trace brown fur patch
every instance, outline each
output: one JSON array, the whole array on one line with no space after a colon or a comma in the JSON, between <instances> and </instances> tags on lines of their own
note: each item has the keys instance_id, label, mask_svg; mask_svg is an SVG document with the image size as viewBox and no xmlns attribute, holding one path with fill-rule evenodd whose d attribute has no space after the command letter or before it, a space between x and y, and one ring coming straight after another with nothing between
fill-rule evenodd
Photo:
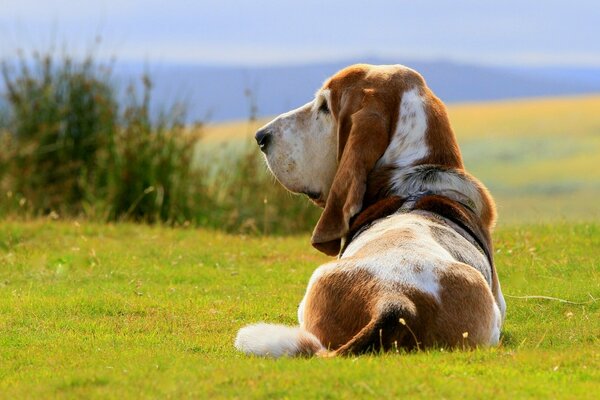
<instances>
[{"instance_id":1,"label":"brown fur patch","mask_svg":"<svg viewBox=\"0 0 600 400\"><path fill-rule=\"evenodd\" d=\"M441 343L450 346L465 346L473 347L481 343L487 343L490 338L490 330L495 318L493 308L495 302L488 286L481 274L473 268L465 264L457 263L448 267L440 279L440 285L442 289L440 293L441 306L432 329L436 332L433 338L436 343ZM466 339L462 336L465 332L469 333Z\"/></svg>"},{"instance_id":2,"label":"brown fur patch","mask_svg":"<svg viewBox=\"0 0 600 400\"><path fill-rule=\"evenodd\" d=\"M350 240L356 232L366 225L378 219L383 218L392 214L400 208L404 201L404 199L398 196L391 196L371 205L362 211L351 220L351 224L348 232L346 236Z\"/></svg>"},{"instance_id":3,"label":"brown fur patch","mask_svg":"<svg viewBox=\"0 0 600 400\"><path fill-rule=\"evenodd\" d=\"M327 273L319 278L314 284L307 295L304 310L304 325L305 329L315 335L327 349L335 349L348 342L356 334L369 323L375 310L378 299L379 286L375 278L366 271L354 270L350 271L338 271Z\"/></svg>"},{"instance_id":4,"label":"brown fur patch","mask_svg":"<svg viewBox=\"0 0 600 400\"><path fill-rule=\"evenodd\" d=\"M427 88L423 89L426 106L427 120L427 129L425 135L429 151L428 155L424 158L415 163L415 165L424 164L440 165L445 167L461 169L464 168L461 154L452 128L448 116L447 110L444 104Z\"/></svg>"},{"instance_id":5,"label":"brown fur patch","mask_svg":"<svg viewBox=\"0 0 600 400\"><path fill-rule=\"evenodd\" d=\"M497 215L496 206L494 201L488 189L481 184L477 187L483 203L483 208L481 214L481 220L485 227L491 232L495 226L496 222Z\"/></svg>"},{"instance_id":6,"label":"brown fur patch","mask_svg":"<svg viewBox=\"0 0 600 400\"><path fill-rule=\"evenodd\" d=\"M384 199L390 195L390 188L393 176L396 172L396 166L384 166L372 170L367 181L367 187L363 202L365 208L370 206L380 200Z\"/></svg>"},{"instance_id":7,"label":"brown fur patch","mask_svg":"<svg viewBox=\"0 0 600 400\"><path fill-rule=\"evenodd\" d=\"M466 264L456 263L449 266L440 278L440 300L411 286L378 282L369 272L358 270L329 272L318 279L310 290L306 299L304 314L304 328L315 335L329 351L317 353L322 356L354 354L372 350L408 349L425 348L434 346L455 347L473 347L489 341L494 318L493 306L494 302L487 284L479 272ZM462 336L467 331L468 337Z\"/></svg>"},{"instance_id":8,"label":"brown fur patch","mask_svg":"<svg viewBox=\"0 0 600 400\"><path fill-rule=\"evenodd\" d=\"M431 295L406 285L396 285L381 292L377 310L366 325L349 341L328 354L327 356L355 354L375 350L384 350L403 349L410 350L428 348L435 346L469 348L489 342L494 317L493 308L494 302L487 284L479 273L467 265L458 263L452 266L442 275L440 283L442 288L439 302Z\"/></svg>"},{"instance_id":9,"label":"brown fur patch","mask_svg":"<svg viewBox=\"0 0 600 400\"><path fill-rule=\"evenodd\" d=\"M367 351L380 350L405 349L407 350L420 349L431 346L435 342L432 329L433 324L438 312L439 305L433 296L410 287L403 285L393 285L392 287L388 287L381 297L378 311L364 328L347 343L336 350L336 355L342 355L362 353Z\"/></svg>"}]
</instances>

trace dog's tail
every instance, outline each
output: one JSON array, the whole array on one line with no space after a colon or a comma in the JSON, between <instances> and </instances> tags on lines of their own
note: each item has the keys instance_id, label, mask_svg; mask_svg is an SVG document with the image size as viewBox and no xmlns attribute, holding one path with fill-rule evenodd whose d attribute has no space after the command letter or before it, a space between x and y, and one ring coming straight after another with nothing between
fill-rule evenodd
<instances>
[{"instance_id":1,"label":"dog's tail","mask_svg":"<svg viewBox=\"0 0 600 400\"><path fill-rule=\"evenodd\" d=\"M235 347L239 350L247 354L277 358L284 356L310 356L327 351L316 336L300 327L290 327L282 325L272 324L258 323L241 328L235 340Z\"/></svg>"}]
</instances>

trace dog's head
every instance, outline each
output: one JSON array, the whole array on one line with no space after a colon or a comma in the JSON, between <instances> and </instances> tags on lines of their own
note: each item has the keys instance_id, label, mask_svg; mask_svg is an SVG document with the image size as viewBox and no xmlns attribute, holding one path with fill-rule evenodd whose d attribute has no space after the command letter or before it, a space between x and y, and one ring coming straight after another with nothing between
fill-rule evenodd
<instances>
[{"instance_id":1,"label":"dog's head","mask_svg":"<svg viewBox=\"0 0 600 400\"><path fill-rule=\"evenodd\" d=\"M375 192L384 193L391 182L386 182L385 171L423 164L432 164L462 168L462 160L446 115L445 107L431 92L420 75L411 69L399 65L387 66L355 65L342 70L326 81L313 100L300 108L281 115L260 129L256 135L256 139L266 158L269 168L281 184L292 192L306 194L324 210L314 230L312 240L313 246L327 254L334 255L339 252L341 239L348 231L351 218L361 211L369 183L376 182Z\"/></svg>"}]
</instances>

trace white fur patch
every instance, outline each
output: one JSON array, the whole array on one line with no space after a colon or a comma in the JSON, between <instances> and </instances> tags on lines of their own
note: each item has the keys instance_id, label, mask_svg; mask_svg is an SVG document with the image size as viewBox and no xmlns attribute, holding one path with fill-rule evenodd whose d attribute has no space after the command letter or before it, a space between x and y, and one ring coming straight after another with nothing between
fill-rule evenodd
<instances>
[{"instance_id":1,"label":"white fur patch","mask_svg":"<svg viewBox=\"0 0 600 400\"><path fill-rule=\"evenodd\" d=\"M410 234L415 239L394 243L388 243L385 249L370 256L359 258L353 261L357 267L366 270L383 281L397 283L412 287L438 298L440 289L438 276L439 270L454 260L450 253L432 238L428 225L430 221L418 215L406 214L396 214L380 221L353 240L346 249L341 260L352 257L355 253L364 247L373 246L373 241L381 241L381 236L389 231L400 230ZM380 243L374 246L382 247Z\"/></svg>"},{"instance_id":2,"label":"white fur patch","mask_svg":"<svg viewBox=\"0 0 600 400\"><path fill-rule=\"evenodd\" d=\"M491 334L489 342L489 345L497 345L499 341L501 329L503 318L497 304L494 304L494 312L493 325L491 328Z\"/></svg>"},{"instance_id":3,"label":"white fur patch","mask_svg":"<svg viewBox=\"0 0 600 400\"><path fill-rule=\"evenodd\" d=\"M503 322L505 318L506 314L506 304L501 288L500 282L498 280L497 285L497 287L496 302L499 308L499 310L501 318L501 322Z\"/></svg>"},{"instance_id":4,"label":"white fur patch","mask_svg":"<svg viewBox=\"0 0 600 400\"><path fill-rule=\"evenodd\" d=\"M293 192L300 193L320 193L322 200L326 199L334 177L337 166L336 144L337 138L334 126L334 121L330 113L319 112L319 107L329 96L328 91L324 90L317 93L317 98L301 107L281 115L260 129L268 129L272 135L272 139L267 149L265 157L270 170L285 188Z\"/></svg>"},{"instance_id":5,"label":"white fur patch","mask_svg":"<svg viewBox=\"0 0 600 400\"><path fill-rule=\"evenodd\" d=\"M411 165L415 162L427 156L429 150L425 138L425 133L427 129L427 115L425 109L424 100L421 95L418 88L414 88L403 93L400 106L398 123L389 146L384 154L379 161L377 165L394 165L398 167L403 167Z\"/></svg>"},{"instance_id":6,"label":"white fur patch","mask_svg":"<svg viewBox=\"0 0 600 400\"><path fill-rule=\"evenodd\" d=\"M302 353L306 353L309 349L301 347L307 343L312 343L315 347L323 349L323 347L315 336L299 327L288 327L283 325L258 323L241 328L235 340L235 347L242 352L259 356L278 358L282 356L293 356Z\"/></svg>"}]
</instances>

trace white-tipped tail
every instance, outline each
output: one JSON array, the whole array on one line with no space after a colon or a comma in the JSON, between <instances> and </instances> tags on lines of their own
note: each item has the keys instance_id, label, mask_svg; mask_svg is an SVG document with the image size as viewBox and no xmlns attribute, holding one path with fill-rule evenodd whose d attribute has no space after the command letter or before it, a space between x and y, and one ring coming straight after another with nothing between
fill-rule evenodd
<instances>
[{"instance_id":1,"label":"white-tipped tail","mask_svg":"<svg viewBox=\"0 0 600 400\"><path fill-rule=\"evenodd\" d=\"M312 355L321 350L325 350L319 340L311 333L299 327L290 327L273 324L259 323L242 328L238 333L235 342L235 347L242 352L259 356L278 358L283 356Z\"/></svg>"}]
</instances>

